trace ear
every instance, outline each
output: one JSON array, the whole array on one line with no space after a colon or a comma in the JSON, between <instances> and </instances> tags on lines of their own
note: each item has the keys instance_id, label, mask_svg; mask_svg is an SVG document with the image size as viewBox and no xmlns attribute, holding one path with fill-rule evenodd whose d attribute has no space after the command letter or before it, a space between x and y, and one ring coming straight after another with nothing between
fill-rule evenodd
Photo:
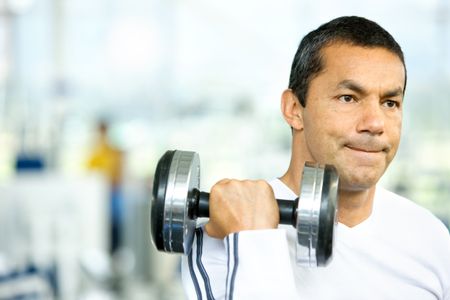
<instances>
[{"instance_id":1,"label":"ear","mask_svg":"<svg viewBox=\"0 0 450 300\"><path fill-rule=\"evenodd\" d=\"M303 130L303 112L304 108L300 103L298 99L291 89L286 89L283 93L281 99L281 111L285 120L293 129L298 130Z\"/></svg>"}]
</instances>

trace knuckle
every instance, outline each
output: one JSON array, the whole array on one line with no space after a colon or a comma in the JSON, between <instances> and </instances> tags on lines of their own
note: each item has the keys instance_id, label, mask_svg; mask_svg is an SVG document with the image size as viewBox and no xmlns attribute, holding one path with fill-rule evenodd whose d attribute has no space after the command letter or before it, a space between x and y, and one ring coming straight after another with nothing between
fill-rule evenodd
<instances>
[{"instance_id":1,"label":"knuckle","mask_svg":"<svg viewBox=\"0 0 450 300\"><path fill-rule=\"evenodd\" d=\"M266 181L264 180L258 179L260 180L257 180L258 185L262 187L266 187L268 185Z\"/></svg>"},{"instance_id":2,"label":"knuckle","mask_svg":"<svg viewBox=\"0 0 450 300\"><path fill-rule=\"evenodd\" d=\"M244 187L244 188L249 186L251 183L251 181L246 179L244 180L239 180L238 184L243 187Z\"/></svg>"},{"instance_id":3,"label":"knuckle","mask_svg":"<svg viewBox=\"0 0 450 300\"><path fill-rule=\"evenodd\" d=\"M270 185L264 180L257 180L257 183L258 187L262 189L262 190L266 190L270 189Z\"/></svg>"},{"instance_id":4,"label":"knuckle","mask_svg":"<svg viewBox=\"0 0 450 300\"><path fill-rule=\"evenodd\" d=\"M245 183L242 181L235 179L230 179L230 181L228 183L229 188L234 190L238 190L239 189L243 186L245 186Z\"/></svg>"},{"instance_id":5,"label":"knuckle","mask_svg":"<svg viewBox=\"0 0 450 300\"><path fill-rule=\"evenodd\" d=\"M224 178L220 180L215 184L221 186L221 185L225 185L231 180L227 178Z\"/></svg>"},{"instance_id":6,"label":"knuckle","mask_svg":"<svg viewBox=\"0 0 450 300\"><path fill-rule=\"evenodd\" d=\"M223 190L224 184L225 183L218 182L211 187L210 192L210 202L211 200L213 201L220 195L221 195Z\"/></svg>"},{"instance_id":7,"label":"knuckle","mask_svg":"<svg viewBox=\"0 0 450 300\"><path fill-rule=\"evenodd\" d=\"M217 183L213 185L210 190L210 194L212 195L217 193L220 188L219 183Z\"/></svg>"},{"instance_id":8,"label":"knuckle","mask_svg":"<svg viewBox=\"0 0 450 300\"><path fill-rule=\"evenodd\" d=\"M211 190L219 190L221 189L228 184L230 180L226 178L224 179L222 179L218 181L212 186Z\"/></svg>"}]
</instances>

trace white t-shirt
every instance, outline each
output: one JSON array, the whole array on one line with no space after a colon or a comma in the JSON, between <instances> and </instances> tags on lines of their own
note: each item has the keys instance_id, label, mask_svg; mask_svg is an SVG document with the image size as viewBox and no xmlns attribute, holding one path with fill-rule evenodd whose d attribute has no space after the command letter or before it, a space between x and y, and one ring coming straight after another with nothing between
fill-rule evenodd
<instances>
[{"instance_id":1,"label":"white t-shirt","mask_svg":"<svg viewBox=\"0 0 450 300\"><path fill-rule=\"evenodd\" d=\"M211 238L201 228L197 229L191 254L182 259L182 275L183 285L189 299L340 299L345 300L378 299L399 299L418 300L435 299L450 300L450 233L441 222L429 212L410 201L377 186L371 217L353 228L338 223L332 262L326 268L302 268L295 264L296 231L294 227L281 224L278 229L245 231L229 235L223 240ZM278 179L270 182L277 199L295 199L296 195Z\"/></svg>"}]
</instances>

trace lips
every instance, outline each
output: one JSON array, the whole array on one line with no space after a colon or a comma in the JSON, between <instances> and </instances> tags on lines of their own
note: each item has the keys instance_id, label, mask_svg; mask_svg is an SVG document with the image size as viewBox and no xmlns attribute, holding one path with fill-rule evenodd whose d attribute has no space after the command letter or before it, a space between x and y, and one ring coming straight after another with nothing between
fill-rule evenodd
<instances>
[{"instance_id":1,"label":"lips","mask_svg":"<svg viewBox=\"0 0 450 300\"><path fill-rule=\"evenodd\" d=\"M352 150L362 152L369 153L373 153L386 152L390 149L387 145L379 143L360 143L362 144L354 143L348 143L350 144L345 144L344 146Z\"/></svg>"},{"instance_id":2,"label":"lips","mask_svg":"<svg viewBox=\"0 0 450 300\"><path fill-rule=\"evenodd\" d=\"M369 153L376 153L384 151L383 149L364 148L357 147L346 145L346 147L352 150L357 151Z\"/></svg>"}]
</instances>

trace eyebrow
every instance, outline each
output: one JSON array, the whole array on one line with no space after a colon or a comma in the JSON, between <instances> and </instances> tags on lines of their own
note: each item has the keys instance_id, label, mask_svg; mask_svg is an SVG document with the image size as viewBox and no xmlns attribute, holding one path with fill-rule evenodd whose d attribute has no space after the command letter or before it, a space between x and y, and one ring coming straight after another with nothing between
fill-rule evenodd
<instances>
[{"instance_id":1,"label":"eyebrow","mask_svg":"<svg viewBox=\"0 0 450 300\"><path fill-rule=\"evenodd\" d=\"M368 93L361 85L356 82L352 80L342 80L336 87L341 88L348 89L360 94L367 95ZM398 88L391 90L386 91L382 96L382 98L389 98L399 96L403 96L403 90L400 86Z\"/></svg>"}]
</instances>

